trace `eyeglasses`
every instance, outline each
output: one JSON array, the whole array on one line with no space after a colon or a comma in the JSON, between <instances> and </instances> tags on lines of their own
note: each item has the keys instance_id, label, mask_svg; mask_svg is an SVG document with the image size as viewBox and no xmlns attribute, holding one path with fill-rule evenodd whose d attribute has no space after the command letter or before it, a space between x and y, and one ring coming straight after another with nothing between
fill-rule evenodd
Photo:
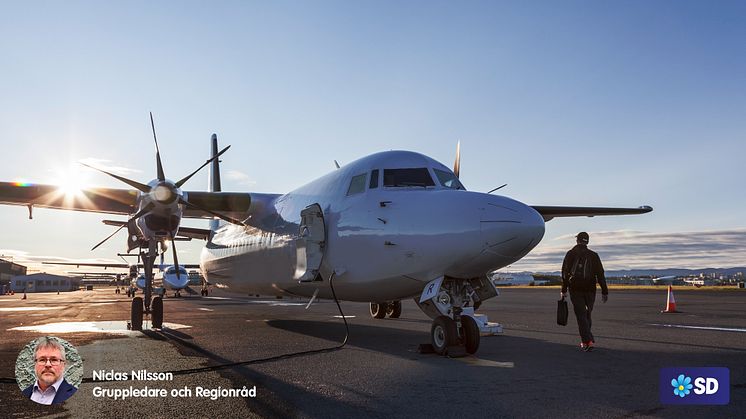
<instances>
[{"instance_id":1,"label":"eyeglasses","mask_svg":"<svg viewBox=\"0 0 746 419\"><path fill-rule=\"evenodd\" d=\"M35 362L40 365L44 365L48 362L53 366L57 366L65 362L65 360L56 358L37 358L39 359L35 359Z\"/></svg>"}]
</instances>

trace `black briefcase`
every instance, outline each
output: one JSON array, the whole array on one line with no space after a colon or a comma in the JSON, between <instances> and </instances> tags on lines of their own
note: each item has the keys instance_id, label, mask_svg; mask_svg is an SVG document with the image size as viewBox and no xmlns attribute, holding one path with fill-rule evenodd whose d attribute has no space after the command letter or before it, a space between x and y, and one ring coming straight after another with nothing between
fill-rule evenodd
<instances>
[{"instance_id":1,"label":"black briefcase","mask_svg":"<svg viewBox=\"0 0 746 419\"><path fill-rule=\"evenodd\" d=\"M558 299L557 312L557 324L563 326L567 325L568 317L568 305L564 298L559 300Z\"/></svg>"}]
</instances>

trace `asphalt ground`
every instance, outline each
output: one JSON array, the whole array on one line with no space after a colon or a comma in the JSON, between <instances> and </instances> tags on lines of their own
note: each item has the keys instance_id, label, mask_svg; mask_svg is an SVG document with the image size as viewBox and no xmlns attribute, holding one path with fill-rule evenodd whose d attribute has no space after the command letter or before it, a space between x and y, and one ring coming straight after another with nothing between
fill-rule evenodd
<instances>
[{"instance_id":1,"label":"asphalt ground","mask_svg":"<svg viewBox=\"0 0 746 419\"><path fill-rule=\"evenodd\" d=\"M405 301L401 318L376 320L369 317L367 304L342 302L342 308L350 323L348 344L342 349L262 361L280 355L338 346L345 337L345 328L334 301L317 301L306 310L306 300L245 297L217 291L209 297L166 298L164 305L167 327L162 331L126 332L124 323L129 317L129 298L108 288L59 294L29 294L27 301L16 296L0 296L0 359L0 417L14 417L270 417L746 417L746 291L681 291L675 295L679 314L661 314L666 298L666 290L613 290L606 305L598 299L593 315L596 350L582 353L572 310L568 327L555 325L557 289L501 289L501 295L484 303L479 311L505 327L502 336L483 337L477 356L453 358L417 353L418 344L429 342L430 320L410 301ZM84 359L85 377L91 378L93 370L124 372L145 369L151 372L177 371L251 360L248 365L179 375L168 381L84 382L77 393L62 406L40 406L24 398L13 380L16 359L21 348L36 336L56 335L74 344ZM662 405L659 400L659 372L664 367L716 367L730 368L730 403L724 406L690 406ZM191 389L192 396L115 399L94 395L94 388L125 389L132 388ZM256 388L256 397L196 397L196 389L242 388ZM59 322L71 329L12 330L17 327L41 326ZM117 329L112 331L80 331L83 327Z\"/></svg>"}]
</instances>

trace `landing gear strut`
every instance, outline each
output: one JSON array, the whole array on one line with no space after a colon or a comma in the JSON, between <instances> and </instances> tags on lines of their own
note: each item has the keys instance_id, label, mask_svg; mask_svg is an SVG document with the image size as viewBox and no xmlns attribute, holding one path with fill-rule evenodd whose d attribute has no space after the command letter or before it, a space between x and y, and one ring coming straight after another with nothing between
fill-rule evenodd
<instances>
[{"instance_id":1,"label":"landing gear strut","mask_svg":"<svg viewBox=\"0 0 746 419\"><path fill-rule=\"evenodd\" d=\"M161 297L157 297L153 298L153 269L155 260L157 256L156 240L149 240L147 251L141 247L140 252L140 258L143 262L144 267L145 283L143 293L143 297L136 297L132 299L131 318L131 330L142 330L143 318L144 314L151 315L152 328L162 328L163 318L163 302Z\"/></svg>"}]
</instances>

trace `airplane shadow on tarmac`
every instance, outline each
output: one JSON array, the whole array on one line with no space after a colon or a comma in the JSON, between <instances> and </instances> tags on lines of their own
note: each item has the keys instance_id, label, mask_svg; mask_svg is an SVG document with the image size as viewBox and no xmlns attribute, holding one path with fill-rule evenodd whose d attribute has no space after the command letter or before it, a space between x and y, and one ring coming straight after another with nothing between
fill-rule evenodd
<instances>
[{"instance_id":1,"label":"airplane shadow on tarmac","mask_svg":"<svg viewBox=\"0 0 746 419\"><path fill-rule=\"evenodd\" d=\"M339 400L309 391L304 388L262 373L254 369L249 365L239 365L223 368L216 368L216 372L228 379L238 388L249 383L262 390L262 397L247 399L247 406L262 417L279 417L283 418L301 416L312 414L323 408L331 411L360 410L360 405L348 404ZM161 331L142 331L147 337L173 343L179 352L186 356L198 356L206 359L208 366L217 367L224 364L233 364L237 361L225 358L190 341L193 337L184 333L169 329L165 329ZM301 400L302 404L294 404L286 398L290 393L295 400ZM261 364L266 362L258 360L253 364ZM173 374L179 375L178 371Z\"/></svg>"}]
</instances>

